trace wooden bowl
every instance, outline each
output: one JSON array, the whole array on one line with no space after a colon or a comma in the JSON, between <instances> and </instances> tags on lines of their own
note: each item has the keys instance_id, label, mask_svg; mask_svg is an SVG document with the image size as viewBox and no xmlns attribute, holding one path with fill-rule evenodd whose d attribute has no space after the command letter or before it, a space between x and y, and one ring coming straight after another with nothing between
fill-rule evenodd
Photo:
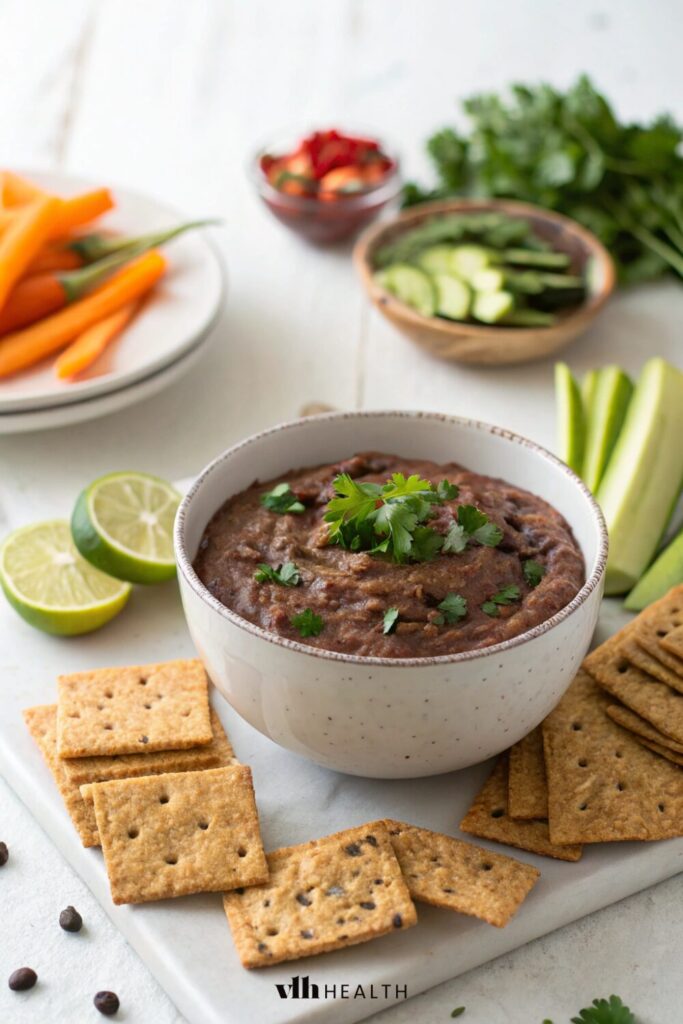
<instances>
[{"instance_id":1,"label":"wooden bowl","mask_svg":"<svg viewBox=\"0 0 683 1024\"><path fill-rule=\"evenodd\" d=\"M434 202L406 210L393 219L373 225L360 237L354 249L354 261L365 288L375 306L397 329L431 353L446 360L481 365L505 365L540 359L558 351L587 329L609 298L615 283L614 263L607 251L594 235L576 222L564 216L530 204L509 200L481 200L459 199ZM586 276L588 296L580 306L559 313L557 322L550 327L528 328L481 325L421 315L380 286L374 279L373 256L378 249L435 214L494 212L528 220L539 237L551 243L553 249L568 253L571 258L570 272Z\"/></svg>"}]
</instances>

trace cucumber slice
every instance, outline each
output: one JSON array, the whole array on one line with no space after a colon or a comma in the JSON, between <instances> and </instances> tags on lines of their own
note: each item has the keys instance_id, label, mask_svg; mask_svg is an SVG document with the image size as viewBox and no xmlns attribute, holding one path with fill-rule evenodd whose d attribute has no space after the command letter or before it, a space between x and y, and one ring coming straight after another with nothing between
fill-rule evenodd
<instances>
[{"instance_id":1,"label":"cucumber slice","mask_svg":"<svg viewBox=\"0 0 683 1024\"><path fill-rule=\"evenodd\" d=\"M548 327L553 325L556 321L554 315L539 310L528 308L523 308L519 309L514 309L504 318L503 323L510 326L523 327Z\"/></svg>"},{"instance_id":2,"label":"cucumber slice","mask_svg":"<svg viewBox=\"0 0 683 1024\"><path fill-rule=\"evenodd\" d=\"M468 282L475 273L489 266L492 261L492 254L490 250L478 245L459 245L454 247L451 266L452 271Z\"/></svg>"},{"instance_id":3,"label":"cucumber slice","mask_svg":"<svg viewBox=\"0 0 683 1024\"><path fill-rule=\"evenodd\" d=\"M641 611L650 604L666 594L670 588L683 582L683 529L664 549L628 595L624 604L625 608L632 611Z\"/></svg>"},{"instance_id":4,"label":"cucumber slice","mask_svg":"<svg viewBox=\"0 0 683 1024\"><path fill-rule=\"evenodd\" d=\"M451 273L453 269L453 254L456 248L451 245L435 245L427 248L419 256L417 261L421 269L430 274L447 273Z\"/></svg>"},{"instance_id":5,"label":"cucumber slice","mask_svg":"<svg viewBox=\"0 0 683 1024\"><path fill-rule=\"evenodd\" d=\"M505 318L514 308L514 296L509 292L503 291L484 293L476 293L474 299L472 307L472 315L481 322L489 324L496 324Z\"/></svg>"},{"instance_id":6,"label":"cucumber slice","mask_svg":"<svg viewBox=\"0 0 683 1024\"><path fill-rule=\"evenodd\" d=\"M584 481L591 491L595 492L602 478L624 422L633 390L633 384L626 374L617 366L607 366L598 371L595 391L590 414L587 420L587 432L582 474Z\"/></svg>"},{"instance_id":7,"label":"cucumber slice","mask_svg":"<svg viewBox=\"0 0 683 1024\"><path fill-rule=\"evenodd\" d=\"M558 455L570 468L579 474L582 466L585 443L586 424L581 394L576 380L565 363L557 363L555 367L555 380L557 423L557 437Z\"/></svg>"},{"instance_id":8,"label":"cucumber slice","mask_svg":"<svg viewBox=\"0 0 683 1024\"><path fill-rule=\"evenodd\" d=\"M428 275L416 268L403 264L395 264L382 272L382 285L398 298L424 316L429 317L434 315L436 311L436 298L434 288Z\"/></svg>"},{"instance_id":9,"label":"cucumber slice","mask_svg":"<svg viewBox=\"0 0 683 1024\"><path fill-rule=\"evenodd\" d=\"M610 548L606 576L606 594L619 594L631 589L644 573L655 552L673 511L683 479L683 373L660 358L652 358L645 364L632 397L623 427L596 496L605 516L610 537Z\"/></svg>"},{"instance_id":10,"label":"cucumber slice","mask_svg":"<svg viewBox=\"0 0 683 1024\"><path fill-rule=\"evenodd\" d=\"M501 257L504 262L522 266L550 270L567 268L570 264L569 254L552 251L532 251L528 249L510 248L502 252Z\"/></svg>"},{"instance_id":11,"label":"cucumber slice","mask_svg":"<svg viewBox=\"0 0 683 1024\"><path fill-rule=\"evenodd\" d=\"M494 292L504 290L506 283L506 276L502 270L493 267L480 270L470 276L470 283L473 289L478 292Z\"/></svg>"},{"instance_id":12,"label":"cucumber slice","mask_svg":"<svg viewBox=\"0 0 683 1024\"><path fill-rule=\"evenodd\" d=\"M471 303L471 292L467 284L454 275L446 274L434 274L433 281L436 292L436 311L438 315L455 320L465 320L468 316Z\"/></svg>"}]
</instances>

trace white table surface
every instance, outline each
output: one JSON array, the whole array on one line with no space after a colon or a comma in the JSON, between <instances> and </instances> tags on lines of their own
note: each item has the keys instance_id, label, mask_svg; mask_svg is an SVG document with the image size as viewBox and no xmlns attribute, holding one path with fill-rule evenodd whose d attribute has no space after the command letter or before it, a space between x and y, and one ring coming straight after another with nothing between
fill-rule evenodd
<instances>
[{"instance_id":1,"label":"white table surface","mask_svg":"<svg viewBox=\"0 0 683 1024\"><path fill-rule=\"evenodd\" d=\"M546 79L565 87L581 70L589 71L626 116L646 118L665 107L683 117L683 81L680 74L680 6L676 0L542 3L537 0L483 0L477 4L430 0L337 0L333 3L266 0L0 0L0 165L57 168L149 191L193 215L218 214L226 221L220 239L231 279L228 307L209 353L186 379L143 405L93 423L46 433L0 439L0 529L10 510L24 520L68 513L78 488L99 473L130 466L176 478L193 473L224 446L263 426L296 415L302 404L316 399L341 407L427 408L487 418L552 444L551 363L492 372L440 364L410 346L372 312L358 289L345 247L321 254L301 244L269 219L250 193L243 169L250 150L279 129L336 122L375 127L398 145L410 176L428 173L420 142L454 115L456 98L482 88L498 89L512 78ZM675 878L375 1017L379 1024L446 1021L453 1006L467 1005L465 1020L490 1024L562 1023L596 995L622 994L645 1024L671 1024L680 1012L680 952L683 939L683 898ZM9 994L2 979L19 964L34 965L52 994L44 1024L88 1020L82 1009L98 987L112 987L123 997L120 1021L181 1024L182 1018L27 812L0 782L0 836L11 848L11 861L0 873L3 938L0 944L0 1020L13 1024L37 1021L29 997ZM648 354L661 354L679 363L683 291L674 285L639 289L616 299L603 319L566 354L575 370L616 360L634 372ZM64 935L55 918L65 904L74 902L87 921L87 934Z\"/></svg>"}]
</instances>

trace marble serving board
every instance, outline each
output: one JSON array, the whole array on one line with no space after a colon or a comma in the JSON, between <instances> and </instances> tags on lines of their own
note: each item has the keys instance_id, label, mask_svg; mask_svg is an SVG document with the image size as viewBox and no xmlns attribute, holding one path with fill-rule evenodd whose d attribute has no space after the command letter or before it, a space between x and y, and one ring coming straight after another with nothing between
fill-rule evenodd
<instances>
[{"instance_id":1,"label":"marble serving board","mask_svg":"<svg viewBox=\"0 0 683 1024\"><path fill-rule=\"evenodd\" d=\"M558 862L482 842L486 846L518 856L541 869L542 877L511 924L501 930L463 916L419 905L419 926L354 948L250 973L240 966L218 894L195 896L137 907L112 905L100 851L82 849L49 774L21 721L21 708L55 701L55 679L58 673L114 664L152 662L194 654L174 582L152 590L137 588L122 616L98 633L78 639L55 639L29 628L3 601L0 607L0 666L3 695L0 717L0 770L191 1024L289 1024L324 1020L325 1024L352 1024L393 1003L451 978L583 916L683 870L683 839L651 844L617 844L588 847L579 863ZM212 697L241 761L252 766L266 849L297 843L384 816L458 835L457 824L490 768L486 763L458 773L410 781L369 780L334 774L281 749L247 726L215 692ZM612 633L621 623L622 615L615 602L605 602L597 639ZM317 984L319 998L292 998L287 988L294 976L309 977L309 995ZM289 998L281 998L277 985L283 986Z\"/></svg>"}]
</instances>

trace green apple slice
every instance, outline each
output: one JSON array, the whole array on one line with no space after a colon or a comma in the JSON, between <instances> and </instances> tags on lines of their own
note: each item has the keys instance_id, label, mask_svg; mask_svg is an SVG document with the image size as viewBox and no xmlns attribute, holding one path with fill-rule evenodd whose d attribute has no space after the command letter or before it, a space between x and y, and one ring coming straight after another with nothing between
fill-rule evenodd
<instances>
[{"instance_id":1,"label":"green apple slice","mask_svg":"<svg viewBox=\"0 0 683 1024\"><path fill-rule=\"evenodd\" d=\"M608 366L598 370L594 394L590 404L587 421L586 443L583 463L582 476L589 489L595 493L602 478L626 417L628 407L633 391L633 384L626 374L617 366Z\"/></svg>"},{"instance_id":2,"label":"green apple slice","mask_svg":"<svg viewBox=\"0 0 683 1024\"><path fill-rule=\"evenodd\" d=\"M657 549L675 506L683 480L683 373L660 358L652 358L645 364L630 402L624 424L596 496L605 516L610 539L610 547L606 577L606 594L621 594L631 589L645 572Z\"/></svg>"},{"instance_id":3,"label":"green apple slice","mask_svg":"<svg viewBox=\"0 0 683 1024\"><path fill-rule=\"evenodd\" d=\"M581 472L584 454L586 425L583 401L578 384L566 363L556 363L555 368L555 379L557 426L557 445L559 457L572 469L577 473Z\"/></svg>"}]
</instances>

